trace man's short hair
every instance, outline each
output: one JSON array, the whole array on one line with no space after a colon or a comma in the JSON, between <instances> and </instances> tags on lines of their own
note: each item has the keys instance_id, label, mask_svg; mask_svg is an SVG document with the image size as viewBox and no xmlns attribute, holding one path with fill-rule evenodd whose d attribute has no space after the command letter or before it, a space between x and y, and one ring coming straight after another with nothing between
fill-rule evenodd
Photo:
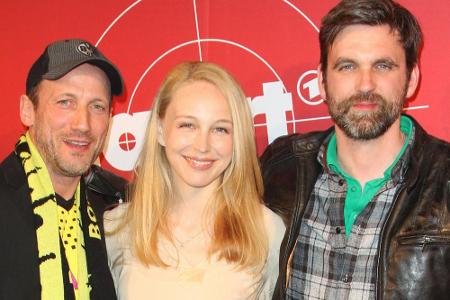
<instances>
[{"instance_id":1,"label":"man's short hair","mask_svg":"<svg viewBox=\"0 0 450 300\"><path fill-rule=\"evenodd\" d=\"M320 60L322 72L326 77L327 61L329 50L337 36L346 27L352 25L367 25L371 26L388 25L394 33L398 33L399 38L405 53L408 76L418 61L419 52L422 45L422 32L419 24L416 18L405 8L393 1L389 0L343 0L328 13L322 20L319 36L320 48Z\"/></svg>"}]
</instances>

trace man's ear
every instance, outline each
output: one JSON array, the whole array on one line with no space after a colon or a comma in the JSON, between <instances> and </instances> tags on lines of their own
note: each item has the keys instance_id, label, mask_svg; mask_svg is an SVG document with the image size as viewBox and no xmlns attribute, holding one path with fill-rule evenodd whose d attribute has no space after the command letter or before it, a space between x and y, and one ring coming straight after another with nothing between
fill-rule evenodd
<instances>
[{"instance_id":1,"label":"man's ear","mask_svg":"<svg viewBox=\"0 0 450 300\"><path fill-rule=\"evenodd\" d=\"M22 122L24 126L30 127L34 125L35 119L35 111L33 102L29 98L28 96L24 95L23 94L20 98L20 117Z\"/></svg>"},{"instance_id":2,"label":"man's ear","mask_svg":"<svg viewBox=\"0 0 450 300\"><path fill-rule=\"evenodd\" d=\"M319 64L319 66L317 68L318 84L320 95L324 102L326 102L326 97L327 97L325 89L324 75L321 69L321 64Z\"/></svg>"},{"instance_id":3,"label":"man's ear","mask_svg":"<svg viewBox=\"0 0 450 300\"><path fill-rule=\"evenodd\" d=\"M162 119L161 121L159 118L158 123L158 143L163 147L165 147L166 146L164 134L163 125Z\"/></svg>"},{"instance_id":4,"label":"man's ear","mask_svg":"<svg viewBox=\"0 0 450 300\"><path fill-rule=\"evenodd\" d=\"M417 63L412 70L411 72L409 81L407 86L407 90L406 97L408 98L412 96L415 92L418 86L420 77L420 71Z\"/></svg>"}]
</instances>

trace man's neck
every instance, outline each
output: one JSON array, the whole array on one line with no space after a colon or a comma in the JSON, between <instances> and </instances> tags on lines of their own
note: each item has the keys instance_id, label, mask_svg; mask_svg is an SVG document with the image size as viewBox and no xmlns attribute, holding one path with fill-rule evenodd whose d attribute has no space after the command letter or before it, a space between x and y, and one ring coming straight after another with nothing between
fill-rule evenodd
<instances>
[{"instance_id":1,"label":"man's neck","mask_svg":"<svg viewBox=\"0 0 450 300\"><path fill-rule=\"evenodd\" d=\"M400 118L381 136L371 140L354 140L345 135L343 131L336 126L336 134L337 154L339 163L345 172L360 182L362 188L369 181L384 176L384 171L394 162L404 143L404 135L400 129Z\"/></svg>"},{"instance_id":2,"label":"man's neck","mask_svg":"<svg viewBox=\"0 0 450 300\"><path fill-rule=\"evenodd\" d=\"M79 183L81 177L80 176L76 177L58 176L49 171L50 177L52 182L55 193L59 194L59 195L65 199L71 199L73 196L76 190Z\"/></svg>"}]
</instances>

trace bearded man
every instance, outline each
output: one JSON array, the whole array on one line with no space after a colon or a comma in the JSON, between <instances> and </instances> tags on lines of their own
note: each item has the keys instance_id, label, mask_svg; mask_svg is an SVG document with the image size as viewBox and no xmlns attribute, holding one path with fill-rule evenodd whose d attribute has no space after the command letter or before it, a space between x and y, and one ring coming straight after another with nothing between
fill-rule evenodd
<instances>
[{"instance_id":1,"label":"bearded man","mask_svg":"<svg viewBox=\"0 0 450 300\"><path fill-rule=\"evenodd\" d=\"M283 216L288 228L280 252L280 275L273 299L448 299L450 292L450 154L449 143L428 135L414 119L402 113L406 100L415 93L419 80L418 54L422 43L422 33L417 20L407 9L390 0L343 0L323 18L319 35L321 54L318 72L320 91L335 125L327 131L280 137L267 148L261 158L265 188L265 200L268 206Z\"/></svg>"}]
</instances>

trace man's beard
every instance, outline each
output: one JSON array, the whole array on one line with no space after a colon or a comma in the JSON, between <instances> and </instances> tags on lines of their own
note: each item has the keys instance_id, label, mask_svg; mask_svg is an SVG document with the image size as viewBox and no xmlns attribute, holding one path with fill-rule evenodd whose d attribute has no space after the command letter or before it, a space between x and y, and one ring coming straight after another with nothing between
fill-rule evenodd
<instances>
[{"instance_id":1,"label":"man's beard","mask_svg":"<svg viewBox=\"0 0 450 300\"><path fill-rule=\"evenodd\" d=\"M37 130L36 139L35 144L39 149L44 160L53 170L64 176L71 177L77 177L82 175L87 172L87 171L98 156L101 151L101 147L95 149L91 156L83 158L78 158L75 156L70 159L63 157L61 153L58 150L57 145L54 144L51 138L48 139ZM74 133L71 135L81 136L85 136L85 134L79 133ZM62 137L58 137L60 142L62 143ZM89 136L88 139L92 139Z\"/></svg>"},{"instance_id":2,"label":"man's beard","mask_svg":"<svg viewBox=\"0 0 450 300\"><path fill-rule=\"evenodd\" d=\"M356 140L369 140L374 139L384 134L390 127L401 115L406 94L406 88L399 98L388 101L382 96L376 93L370 92L360 92L338 103L331 96L327 99L328 109L329 113L337 126L349 137ZM376 104L376 109L370 111L356 110L351 108L359 103Z\"/></svg>"}]
</instances>

